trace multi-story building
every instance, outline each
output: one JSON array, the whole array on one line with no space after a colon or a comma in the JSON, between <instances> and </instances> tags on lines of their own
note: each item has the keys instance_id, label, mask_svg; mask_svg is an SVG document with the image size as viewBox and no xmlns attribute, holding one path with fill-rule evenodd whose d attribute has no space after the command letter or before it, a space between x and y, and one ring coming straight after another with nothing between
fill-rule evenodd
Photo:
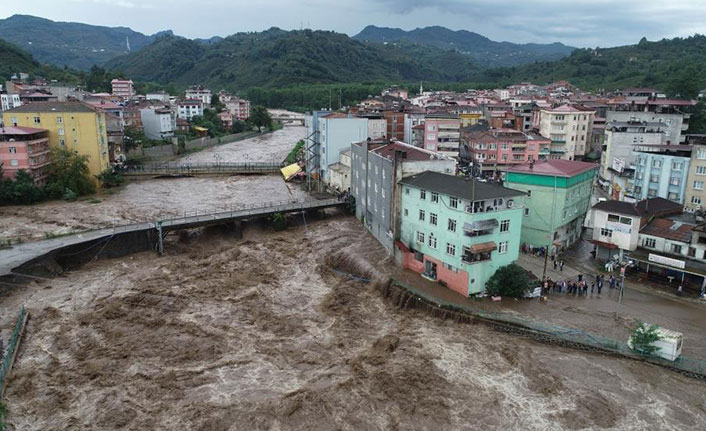
<instances>
[{"instance_id":1,"label":"multi-story building","mask_svg":"<svg viewBox=\"0 0 706 431\"><path fill-rule=\"evenodd\" d=\"M683 204L684 200L691 153L691 146L685 145L638 145L634 147L637 154L635 165L634 183L631 194L635 199L640 200L648 198L659 197ZM693 186L697 191L699 187L703 189L704 181L694 180Z\"/></svg>"},{"instance_id":2,"label":"multi-story building","mask_svg":"<svg viewBox=\"0 0 706 431\"><path fill-rule=\"evenodd\" d=\"M222 101L225 106L227 111L233 115L235 119L243 121L247 120L250 116L250 109L251 105L249 100L239 98L234 96L226 101Z\"/></svg>"},{"instance_id":3,"label":"multi-story building","mask_svg":"<svg viewBox=\"0 0 706 431\"><path fill-rule=\"evenodd\" d=\"M441 113L437 114L428 114L425 119L425 127L424 148L430 151L437 152L450 157L459 157L460 131L460 120L458 116L454 114L446 114Z\"/></svg>"},{"instance_id":4,"label":"multi-story building","mask_svg":"<svg viewBox=\"0 0 706 431\"><path fill-rule=\"evenodd\" d=\"M516 233L522 230L524 193L497 185L434 172L424 172L419 174L403 178L400 182L402 189L400 204L400 239L396 243L403 266L431 280L438 281L454 291L466 296L482 293L490 277L500 268L517 260L520 247L520 237Z\"/></svg>"},{"instance_id":5,"label":"multi-story building","mask_svg":"<svg viewBox=\"0 0 706 431\"><path fill-rule=\"evenodd\" d=\"M640 228L648 221L644 212L634 203L615 200L608 200L595 204L591 210L592 242L596 247L596 257L609 260L616 254L622 256L625 251L633 251L637 248Z\"/></svg>"},{"instance_id":6,"label":"multi-story building","mask_svg":"<svg viewBox=\"0 0 706 431\"><path fill-rule=\"evenodd\" d=\"M48 131L44 129L25 127L7 126L0 128L0 164L4 178L14 178L18 170L25 170L33 179L36 185L45 184L47 176L45 168L51 161L48 135Z\"/></svg>"},{"instance_id":7,"label":"multi-story building","mask_svg":"<svg viewBox=\"0 0 706 431\"><path fill-rule=\"evenodd\" d=\"M163 91L156 91L154 92L150 92L145 95L145 99L149 101L155 101L163 103L168 103L170 102L170 98L171 96L167 93Z\"/></svg>"},{"instance_id":8,"label":"multi-story building","mask_svg":"<svg viewBox=\"0 0 706 431\"><path fill-rule=\"evenodd\" d=\"M3 112L4 125L40 128L47 129L50 147L55 147L59 146L74 150L80 154L88 156L88 167L92 175L98 175L104 170L110 167L108 141L106 123L106 113L91 106L80 102L38 102L25 105Z\"/></svg>"},{"instance_id":9,"label":"multi-story building","mask_svg":"<svg viewBox=\"0 0 706 431\"><path fill-rule=\"evenodd\" d=\"M188 88L185 92L185 99L197 99L201 101L204 106L211 106L212 95L211 90L205 88L201 85L197 85Z\"/></svg>"},{"instance_id":10,"label":"multi-story building","mask_svg":"<svg viewBox=\"0 0 706 431\"><path fill-rule=\"evenodd\" d=\"M589 207L593 181L598 169L598 164L576 161L550 159L546 161L513 166L507 171L505 186L527 193L522 233L522 242L537 247L549 247L552 254L559 249L569 247L580 238L584 220Z\"/></svg>"},{"instance_id":11,"label":"multi-story building","mask_svg":"<svg viewBox=\"0 0 706 431\"><path fill-rule=\"evenodd\" d=\"M576 160L580 159L590 151L593 120L596 111L580 106L567 104L556 108L540 110L539 116L540 120L539 131L541 135L552 140L550 159Z\"/></svg>"},{"instance_id":12,"label":"multi-story building","mask_svg":"<svg viewBox=\"0 0 706 431\"><path fill-rule=\"evenodd\" d=\"M140 110L141 120L142 125L145 135L149 138L158 140L172 137L176 128L176 116L173 111L167 108L145 108Z\"/></svg>"},{"instance_id":13,"label":"multi-story building","mask_svg":"<svg viewBox=\"0 0 706 431\"><path fill-rule=\"evenodd\" d=\"M422 125L424 124L426 112L423 108L413 107L408 109L405 113L404 120L404 142L410 145L414 145L413 132L413 128L416 126Z\"/></svg>"},{"instance_id":14,"label":"multi-story building","mask_svg":"<svg viewBox=\"0 0 706 431\"><path fill-rule=\"evenodd\" d=\"M330 181L328 167L340 162L340 154L342 150L349 148L353 142L359 142L368 138L368 120L339 112L334 113L318 111L305 117L305 122L308 126L307 141L307 164L312 166L306 171L320 177L326 183Z\"/></svg>"},{"instance_id":15,"label":"multi-story building","mask_svg":"<svg viewBox=\"0 0 706 431\"><path fill-rule=\"evenodd\" d=\"M20 98L20 94L10 94L2 93L0 96L0 112L15 108L20 106L23 104Z\"/></svg>"},{"instance_id":16,"label":"multi-story building","mask_svg":"<svg viewBox=\"0 0 706 431\"><path fill-rule=\"evenodd\" d=\"M356 199L356 216L364 221L366 227L392 255L394 239L398 237L399 198L400 196L398 182L404 177L429 170L451 174L455 173L456 161L419 148L413 147L397 141L392 142L385 140L374 141L365 140L350 145L351 167L350 192Z\"/></svg>"},{"instance_id":17,"label":"multi-story building","mask_svg":"<svg viewBox=\"0 0 706 431\"><path fill-rule=\"evenodd\" d=\"M549 154L550 140L539 135L531 133L526 133L513 129L501 129L473 130L465 129L461 131L460 158L472 163L477 173L491 173L501 170L505 170L511 166L528 162L547 159Z\"/></svg>"},{"instance_id":18,"label":"multi-story building","mask_svg":"<svg viewBox=\"0 0 706 431\"><path fill-rule=\"evenodd\" d=\"M684 109L694 105L694 101L659 98L652 99L645 97L639 98L628 98L609 101L609 109L606 113L606 122L643 122L652 123L659 122L667 125L662 143L685 143L690 114L684 113Z\"/></svg>"},{"instance_id":19,"label":"multi-story building","mask_svg":"<svg viewBox=\"0 0 706 431\"><path fill-rule=\"evenodd\" d=\"M599 185L616 200L623 200L626 196L630 197L635 167L636 153L632 148L636 145L661 145L666 125L658 122L653 123L639 122L608 122L605 127L603 150L601 156L601 168L599 174Z\"/></svg>"},{"instance_id":20,"label":"multi-story building","mask_svg":"<svg viewBox=\"0 0 706 431\"><path fill-rule=\"evenodd\" d=\"M703 184L706 183L706 142L692 144L692 151L689 164L689 169L686 183L684 205L686 210L690 212L703 210L706 205L706 189Z\"/></svg>"},{"instance_id":21,"label":"multi-story building","mask_svg":"<svg viewBox=\"0 0 706 431\"><path fill-rule=\"evenodd\" d=\"M190 120L195 116L203 116L204 108L204 104L201 99L182 99L177 101L177 114L178 118Z\"/></svg>"},{"instance_id":22,"label":"multi-story building","mask_svg":"<svg viewBox=\"0 0 706 431\"><path fill-rule=\"evenodd\" d=\"M403 108L395 108L393 109L386 109L382 112L387 126L386 138L403 141L404 137L405 123L405 112Z\"/></svg>"},{"instance_id":23,"label":"multi-story building","mask_svg":"<svg viewBox=\"0 0 706 431\"><path fill-rule=\"evenodd\" d=\"M351 148L341 150L340 157L340 162L329 166L330 176L329 185L332 189L340 191L350 191L351 179Z\"/></svg>"},{"instance_id":24,"label":"multi-story building","mask_svg":"<svg viewBox=\"0 0 706 431\"><path fill-rule=\"evenodd\" d=\"M133 81L129 80L113 79L111 81L112 91L112 95L126 99L132 98L134 94Z\"/></svg>"}]
</instances>

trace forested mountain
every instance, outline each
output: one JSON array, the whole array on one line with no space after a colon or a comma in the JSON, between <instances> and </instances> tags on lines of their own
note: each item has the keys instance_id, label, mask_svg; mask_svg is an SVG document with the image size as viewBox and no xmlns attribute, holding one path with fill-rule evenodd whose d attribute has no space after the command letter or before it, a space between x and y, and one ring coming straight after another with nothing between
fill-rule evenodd
<instances>
[{"instance_id":1,"label":"forested mountain","mask_svg":"<svg viewBox=\"0 0 706 431\"><path fill-rule=\"evenodd\" d=\"M4 39L15 44L30 53L39 61L63 67L65 65L76 69L87 70L94 64L101 65L110 59L131 51L137 51L154 41L157 35L148 36L125 27L111 27L95 26L81 23L57 22L42 18L26 15L14 15L8 18L0 20L0 38Z\"/></svg>"},{"instance_id":2,"label":"forested mountain","mask_svg":"<svg viewBox=\"0 0 706 431\"><path fill-rule=\"evenodd\" d=\"M197 83L237 90L253 86L286 86L290 85L373 81L374 80L409 81L429 80L438 81L455 81L469 79L477 68L468 57L457 52L417 46L371 45L354 40L343 34L325 31L289 31L273 28L259 33L239 33L209 44L172 36L160 38L142 50L110 61L106 65L107 69L120 71L134 79L181 85Z\"/></svg>"},{"instance_id":3,"label":"forested mountain","mask_svg":"<svg viewBox=\"0 0 706 431\"><path fill-rule=\"evenodd\" d=\"M439 48L445 50L454 50L470 56L476 63L488 67L510 66L539 61L546 61L557 60L570 54L575 48L558 43L548 44L519 44L508 42L499 42L493 41L479 34L463 30L455 31L439 26L433 26L407 31L397 28L378 27L370 25L352 38L362 41L376 43L388 43L417 44Z\"/></svg>"},{"instance_id":4,"label":"forested mountain","mask_svg":"<svg viewBox=\"0 0 706 431\"><path fill-rule=\"evenodd\" d=\"M0 39L0 84L2 84L14 74L27 73L33 76L39 76L51 79L75 81L76 77L71 70L63 70L53 66L44 65L35 60L32 55L20 49L16 46L6 41Z\"/></svg>"},{"instance_id":5,"label":"forested mountain","mask_svg":"<svg viewBox=\"0 0 706 431\"><path fill-rule=\"evenodd\" d=\"M477 76L480 80L505 84L522 81L529 81L541 84L557 80L566 80L582 88L591 89L611 89L635 86L643 86L659 88L671 94L679 94L685 97L695 97L700 89L706 88L706 36L697 35L686 38L665 39L651 43L644 38L638 44L611 48L587 49L577 49L570 56L555 62L541 62L514 67L488 70Z\"/></svg>"}]
</instances>

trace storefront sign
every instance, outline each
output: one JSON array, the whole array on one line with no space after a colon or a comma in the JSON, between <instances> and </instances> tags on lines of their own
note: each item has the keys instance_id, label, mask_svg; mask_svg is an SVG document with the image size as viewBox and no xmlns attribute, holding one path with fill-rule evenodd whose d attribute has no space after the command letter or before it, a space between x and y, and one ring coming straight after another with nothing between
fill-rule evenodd
<instances>
[{"instance_id":1,"label":"storefront sign","mask_svg":"<svg viewBox=\"0 0 706 431\"><path fill-rule=\"evenodd\" d=\"M648 260L651 262L662 264L682 269L686 268L685 267L685 261L670 258L663 256L650 253L648 256Z\"/></svg>"},{"instance_id":2,"label":"storefront sign","mask_svg":"<svg viewBox=\"0 0 706 431\"><path fill-rule=\"evenodd\" d=\"M626 225L624 224L612 222L606 222L606 228L614 231L615 232L619 232L627 234L631 234L631 226Z\"/></svg>"}]
</instances>

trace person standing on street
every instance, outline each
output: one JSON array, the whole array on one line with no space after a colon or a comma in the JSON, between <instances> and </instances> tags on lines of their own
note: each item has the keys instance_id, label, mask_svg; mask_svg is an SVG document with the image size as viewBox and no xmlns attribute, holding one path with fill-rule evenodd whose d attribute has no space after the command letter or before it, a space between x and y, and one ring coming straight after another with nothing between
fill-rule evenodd
<instances>
[{"instance_id":1,"label":"person standing on street","mask_svg":"<svg viewBox=\"0 0 706 431\"><path fill-rule=\"evenodd\" d=\"M611 273L611 275L609 279L609 288L612 289L615 287L615 279Z\"/></svg>"},{"instance_id":2,"label":"person standing on street","mask_svg":"<svg viewBox=\"0 0 706 431\"><path fill-rule=\"evenodd\" d=\"M677 296L680 296L681 298L682 294L683 286L680 284L677 291Z\"/></svg>"},{"instance_id":3,"label":"person standing on street","mask_svg":"<svg viewBox=\"0 0 706 431\"><path fill-rule=\"evenodd\" d=\"M562 272L563 272L564 262L564 260L562 259L559 264L560 270Z\"/></svg>"},{"instance_id":4,"label":"person standing on street","mask_svg":"<svg viewBox=\"0 0 706 431\"><path fill-rule=\"evenodd\" d=\"M557 268L557 259L553 259L553 265L555 271Z\"/></svg>"},{"instance_id":5,"label":"person standing on street","mask_svg":"<svg viewBox=\"0 0 706 431\"><path fill-rule=\"evenodd\" d=\"M592 296L594 292L595 282L592 282L591 284L591 288L590 292Z\"/></svg>"}]
</instances>

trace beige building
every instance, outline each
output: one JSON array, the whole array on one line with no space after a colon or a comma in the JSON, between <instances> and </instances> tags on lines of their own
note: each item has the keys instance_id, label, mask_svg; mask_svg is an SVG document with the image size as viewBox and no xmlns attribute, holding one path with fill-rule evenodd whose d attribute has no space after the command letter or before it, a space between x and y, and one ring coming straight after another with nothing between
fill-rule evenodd
<instances>
[{"instance_id":1,"label":"beige building","mask_svg":"<svg viewBox=\"0 0 706 431\"><path fill-rule=\"evenodd\" d=\"M555 159L573 160L580 159L590 151L591 133L595 111L585 107L567 104L556 108L540 110L540 134L546 138L551 139L550 158Z\"/></svg>"},{"instance_id":2,"label":"beige building","mask_svg":"<svg viewBox=\"0 0 706 431\"><path fill-rule=\"evenodd\" d=\"M703 209L706 205L706 188L704 185L706 182L706 143L701 144L693 144L693 148L690 161L686 184L684 205L686 210L691 212Z\"/></svg>"}]
</instances>

